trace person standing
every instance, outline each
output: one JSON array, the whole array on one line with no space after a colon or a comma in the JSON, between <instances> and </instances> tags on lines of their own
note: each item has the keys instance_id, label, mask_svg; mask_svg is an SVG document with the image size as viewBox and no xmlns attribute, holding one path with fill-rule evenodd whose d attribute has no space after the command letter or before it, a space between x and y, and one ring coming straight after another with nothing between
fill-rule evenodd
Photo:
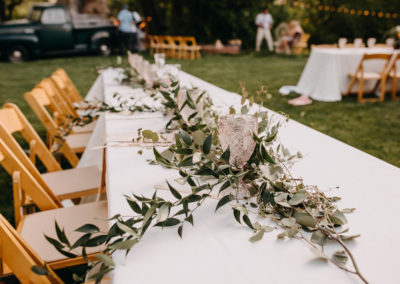
<instances>
[{"instance_id":1,"label":"person standing","mask_svg":"<svg viewBox=\"0 0 400 284\"><path fill-rule=\"evenodd\" d=\"M128 11L128 9L127 5L124 5L122 9L119 13L117 17L117 18L119 22L119 32L120 42L121 54L122 54L127 50L132 51L133 47L133 37L132 30L131 30L134 20L131 12Z\"/></svg>"},{"instance_id":2,"label":"person standing","mask_svg":"<svg viewBox=\"0 0 400 284\"><path fill-rule=\"evenodd\" d=\"M273 21L273 19L269 11L268 7L266 7L263 12L259 13L256 17L255 24L257 25L256 46L256 52L260 51L260 48L263 40L265 37L268 47L269 51L271 52L274 50L273 46L273 42L271 32Z\"/></svg>"},{"instance_id":3,"label":"person standing","mask_svg":"<svg viewBox=\"0 0 400 284\"><path fill-rule=\"evenodd\" d=\"M142 49L140 47L139 30L137 26L141 21L141 18L137 11L132 11L133 23L131 26L132 38L132 43L135 50L138 51Z\"/></svg>"}]
</instances>

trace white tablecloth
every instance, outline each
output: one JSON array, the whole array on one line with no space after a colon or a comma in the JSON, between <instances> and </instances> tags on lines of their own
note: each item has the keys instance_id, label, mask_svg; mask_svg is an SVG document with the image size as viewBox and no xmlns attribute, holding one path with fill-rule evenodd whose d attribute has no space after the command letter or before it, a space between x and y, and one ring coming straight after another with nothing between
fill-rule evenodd
<instances>
[{"instance_id":1,"label":"white tablecloth","mask_svg":"<svg viewBox=\"0 0 400 284\"><path fill-rule=\"evenodd\" d=\"M249 229L236 223L228 206L215 213L216 200L209 200L196 212L194 220L195 226L185 225L182 241L174 228L150 229L139 244L134 247L127 257L123 254L114 255L116 267L112 275L112 282L117 284L152 283L242 283L361 283L357 278L331 265L315 260L307 245L298 240L276 240L277 232L265 234L263 241L252 244L248 240L252 233ZM333 190L331 194L343 197L341 208L356 207L356 212L348 216L351 233L363 235L349 245L358 262L360 269L371 283L398 283L400 244L400 230L398 225L400 192L400 169L301 124L291 120L280 132L279 137L289 149L300 150L305 157L293 167L294 175L303 177L306 183L319 185L324 191L340 185L340 190ZM123 196L134 193L151 196L154 185L164 185L166 179L171 180L177 176L176 171L149 164L146 160L153 158L152 150L145 150L140 156L136 147L111 147L107 147L107 190L110 217L115 214L130 215L131 211ZM103 143L105 138L117 135L133 135L138 128L160 130L167 120L156 113L152 114L137 113L132 117L112 114L103 116L103 122L97 124L99 141L90 143L99 145ZM230 105L240 106L240 96L212 85L181 71L182 78L196 86L207 90L220 110L227 111ZM113 78L117 75L113 70L102 73L104 96L106 100L116 87ZM169 199L168 191L159 190L159 195ZM91 151L89 146L84 155ZM325 250L331 251L329 244Z\"/></svg>"},{"instance_id":2,"label":"white tablecloth","mask_svg":"<svg viewBox=\"0 0 400 284\"><path fill-rule=\"evenodd\" d=\"M319 48L317 49L312 49L310 56L295 89L296 92L301 94L306 95L315 100L322 101L341 101L341 94L346 93L350 80L348 74L355 72L364 53L392 53L393 50L385 48L345 48L341 49L337 48ZM373 60L365 64L365 72L369 71L374 72L380 72L384 65L383 60ZM371 90L375 84L375 81L365 81L365 90ZM387 85L387 90L391 92L391 85ZM352 91L356 91L358 88L357 83Z\"/></svg>"}]
</instances>

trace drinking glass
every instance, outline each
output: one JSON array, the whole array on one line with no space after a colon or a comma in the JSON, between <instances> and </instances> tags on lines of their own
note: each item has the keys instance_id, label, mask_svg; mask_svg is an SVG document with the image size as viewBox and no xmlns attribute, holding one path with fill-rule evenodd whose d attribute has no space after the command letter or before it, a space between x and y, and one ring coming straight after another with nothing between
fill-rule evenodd
<instances>
[{"instance_id":1,"label":"drinking glass","mask_svg":"<svg viewBox=\"0 0 400 284\"><path fill-rule=\"evenodd\" d=\"M346 46L347 42L347 38L340 38L338 42L339 48L344 48Z\"/></svg>"},{"instance_id":2,"label":"drinking glass","mask_svg":"<svg viewBox=\"0 0 400 284\"><path fill-rule=\"evenodd\" d=\"M253 138L253 133L257 133L258 129L258 124L256 116L245 114L231 114L229 115L225 115L220 118L219 125L219 137L223 151L225 151L229 146L230 152L230 164L234 165L239 168L242 168L250 158L254 150L256 143Z\"/></svg>"},{"instance_id":3,"label":"drinking glass","mask_svg":"<svg viewBox=\"0 0 400 284\"><path fill-rule=\"evenodd\" d=\"M155 63L158 69L162 69L165 64L165 54L163 53L155 53L154 56Z\"/></svg>"},{"instance_id":4,"label":"drinking glass","mask_svg":"<svg viewBox=\"0 0 400 284\"><path fill-rule=\"evenodd\" d=\"M357 48L361 48L363 43L363 42L361 38L358 38L354 39L354 47Z\"/></svg>"},{"instance_id":5,"label":"drinking glass","mask_svg":"<svg viewBox=\"0 0 400 284\"><path fill-rule=\"evenodd\" d=\"M367 40L367 44L368 48L372 48L374 47L376 42L376 38L370 38Z\"/></svg>"},{"instance_id":6,"label":"drinking glass","mask_svg":"<svg viewBox=\"0 0 400 284\"><path fill-rule=\"evenodd\" d=\"M393 38L387 38L386 41L386 45L389 47L393 48L395 44L395 39Z\"/></svg>"}]
</instances>

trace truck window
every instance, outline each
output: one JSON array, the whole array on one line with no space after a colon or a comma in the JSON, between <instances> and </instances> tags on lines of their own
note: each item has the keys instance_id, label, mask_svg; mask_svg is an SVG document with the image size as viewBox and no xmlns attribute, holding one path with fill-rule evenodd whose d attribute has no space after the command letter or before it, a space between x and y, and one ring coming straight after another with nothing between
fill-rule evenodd
<instances>
[{"instance_id":1,"label":"truck window","mask_svg":"<svg viewBox=\"0 0 400 284\"><path fill-rule=\"evenodd\" d=\"M42 14L41 20L42 24L64 24L66 21L67 23L67 16L65 10L61 8L48 8L50 9L45 9Z\"/></svg>"},{"instance_id":2,"label":"truck window","mask_svg":"<svg viewBox=\"0 0 400 284\"><path fill-rule=\"evenodd\" d=\"M33 22L39 22L41 17L42 11L42 9L35 9L35 8L31 10L29 14L28 19Z\"/></svg>"}]
</instances>

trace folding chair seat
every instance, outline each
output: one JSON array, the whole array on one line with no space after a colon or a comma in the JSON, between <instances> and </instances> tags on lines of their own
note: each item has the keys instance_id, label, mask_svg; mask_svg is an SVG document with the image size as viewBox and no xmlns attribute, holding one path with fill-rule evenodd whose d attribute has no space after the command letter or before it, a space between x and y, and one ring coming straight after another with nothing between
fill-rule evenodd
<instances>
[{"instance_id":1,"label":"folding chair seat","mask_svg":"<svg viewBox=\"0 0 400 284\"><path fill-rule=\"evenodd\" d=\"M51 111L56 110L54 106L44 90L39 88L34 88L32 91L25 94L25 99L28 103L41 122L45 127L47 131L47 139L49 148L52 148L55 139L59 139L60 133L58 124L49 112L47 108ZM65 141L58 141L58 144L61 144L59 151L66 157L70 164L74 167L76 166L79 160L75 153L82 153L86 147L91 136L91 133L78 133L74 134L70 134L64 137ZM57 116L58 114L53 116Z\"/></svg>"},{"instance_id":2,"label":"folding chair seat","mask_svg":"<svg viewBox=\"0 0 400 284\"><path fill-rule=\"evenodd\" d=\"M98 193L102 177L101 171L96 166L90 167L86 167L63 170L36 133L28 127L18 129L16 128L12 129L12 122L15 125L26 125L27 121L21 120L17 120L18 112L7 106L0 110L0 138L4 143L12 152L10 158L16 164L21 164L35 180L55 201L59 205L61 200L70 199L76 199L81 197ZM19 179L15 176L14 186L14 208L16 223L20 221L22 213L26 213L26 207L32 204L31 197L23 194L24 191L15 182ZM22 148L11 134L20 132L24 138L30 145L30 157L27 156ZM43 163L48 172L41 174L35 165L36 157ZM13 120L8 122L4 120L4 114ZM13 171L5 169L13 176Z\"/></svg>"},{"instance_id":3,"label":"folding chair seat","mask_svg":"<svg viewBox=\"0 0 400 284\"><path fill-rule=\"evenodd\" d=\"M345 95L346 96L350 94L353 87L357 81L359 82L358 91L358 102L369 102L384 101L385 94L386 74L386 70L390 59L392 55L384 53L372 53L368 54L364 54L356 71L347 75L351 78L349 86ZM380 84L381 88L379 98L364 98L364 81L369 81L367 80L376 81L375 85L372 91L374 93ZM364 63L371 60L380 60L384 62L382 70L378 72L365 71Z\"/></svg>"}]
</instances>

